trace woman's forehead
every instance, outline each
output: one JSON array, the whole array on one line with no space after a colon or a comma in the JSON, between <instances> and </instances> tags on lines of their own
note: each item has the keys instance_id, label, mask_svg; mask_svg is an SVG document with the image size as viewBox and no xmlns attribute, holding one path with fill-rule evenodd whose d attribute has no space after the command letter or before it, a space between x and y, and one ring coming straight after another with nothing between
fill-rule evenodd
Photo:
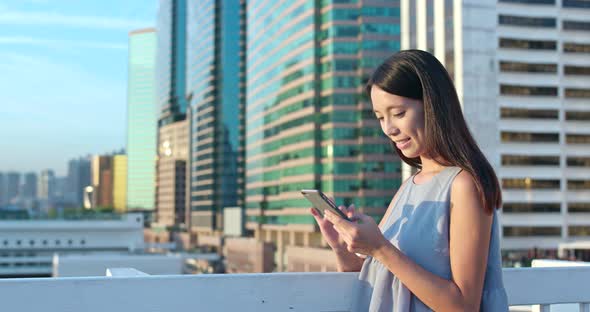
<instances>
[{"instance_id":1,"label":"woman's forehead","mask_svg":"<svg viewBox=\"0 0 590 312\"><path fill-rule=\"evenodd\" d=\"M398 107L402 107L409 101L411 101L411 99L406 98L393 94L387 92L379 88L373 87L371 90L371 98L374 109L380 108L378 109L390 109Z\"/></svg>"}]
</instances>

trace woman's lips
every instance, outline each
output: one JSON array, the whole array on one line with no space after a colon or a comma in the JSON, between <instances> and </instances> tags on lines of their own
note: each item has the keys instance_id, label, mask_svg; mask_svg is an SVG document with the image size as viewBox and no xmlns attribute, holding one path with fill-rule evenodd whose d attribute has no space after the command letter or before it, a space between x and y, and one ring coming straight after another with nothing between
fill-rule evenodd
<instances>
[{"instance_id":1,"label":"woman's lips","mask_svg":"<svg viewBox=\"0 0 590 312\"><path fill-rule=\"evenodd\" d=\"M396 142L396 147L401 150L406 149L410 144L411 138L406 139L402 140Z\"/></svg>"}]
</instances>

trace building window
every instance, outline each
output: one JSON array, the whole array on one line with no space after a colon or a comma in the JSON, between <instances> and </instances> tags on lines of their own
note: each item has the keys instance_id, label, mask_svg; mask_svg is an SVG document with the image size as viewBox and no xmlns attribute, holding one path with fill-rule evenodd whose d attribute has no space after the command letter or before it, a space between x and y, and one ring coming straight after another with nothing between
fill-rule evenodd
<instances>
[{"instance_id":1,"label":"building window","mask_svg":"<svg viewBox=\"0 0 590 312\"><path fill-rule=\"evenodd\" d=\"M541 143L559 143L559 133L534 133L512 132L501 132L501 141L506 143L513 142L518 142Z\"/></svg>"},{"instance_id":2,"label":"building window","mask_svg":"<svg viewBox=\"0 0 590 312\"><path fill-rule=\"evenodd\" d=\"M590 180L568 180L567 182L567 186L568 190L590 190Z\"/></svg>"},{"instance_id":3,"label":"building window","mask_svg":"<svg viewBox=\"0 0 590 312\"><path fill-rule=\"evenodd\" d=\"M532 17L528 17L508 15L499 15L498 21L500 25L517 26L531 27L554 28L556 27L556 19L554 18Z\"/></svg>"},{"instance_id":4,"label":"building window","mask_svg":"<svg viewBox=\"0 0 590 312\"><path fill-rule=\"evenodd\" d=\"M590 144L590 135L578 134L567 134L566 137L566 142L570 144Z\"/></svg>"},{"instance_id":5,"label":"building window","mask_svg":"<svg viewBox=\"0 0 590 312\"><path fill-rule=\"evenodd\" d=\"M590 22L572 21L563 21L562 23L562 27L564 30L583 31L590 31Z\"/></svg>"},{"instance_id":6,"label":"building window","mask_svg":"<svg viewBox=\"0 0 590 312\"><path fill-rule=\"evenodd\" d=\"M507 226L503 227L503 237L517 237L538 236L561 236L561 227L518 227Z\"/></svg>"},{"instance_id":7,"label":"building window","mask_svg":"<svg viewBox=\"0 0 590 312\"><path fill-rule=\"evenodd\" d=\"M561 210L560 203L504 203L502 208L503 212L508 213L559 213Z\"/></svg>"},{"instance_id":8,"label":"building window","mask_svg":"<svg viewBox=\"0 0 590 312\"><path fill-rule=\"evenodd\" d=\"M532 4L551 5L555 5L555 0L499 0L500 3L511 3L528 4Z\"/></svg>"},{"instance_id":9,"label":"building window","mask_svg":"<svg viewBox=\"0 0 590 312\"><path fill-rule=\"evenodd\" d=\"M521 39L517 39L499 38L499 46L502 48L516 49L539 50L556 50L557 45L556 41L548 40L535 40Z\"/></svg>"},{"instance_id":10,"label":"building window","mask_svg":"<svg viewBox=\"0 0 590 312\"><path fill-rule=\"evenodd\" d=\"M579 66L565 65L564 68L564 74L567 75L590 75L590 67L586 66Z\"/></svg>"},{"instance_id":11,"label":"building window","mask_svg":"<svg viewBox=\"0 0 590 312\"><path fill-rule=\"evenodd\" d=\"M501 61L500 64L500 68L502 72L516 72L539 73L557 73L557 64L552 64L542 63L538 64L530 63L519 62Z\"/></svg>"},{"instance_id":12,"label":"building window","mask_svg":"<svg viewBox=\"0 0 590 312\"><path fill-rule=\"evenodd\" d=\"M573 213L590 213L590 202L586 202L588 203L568 203L568 212Z\"/></svg>"},{"instance_id":13,"label":"building window","mask_svg":"<svg viewBox=\"0 0 590 312\"><path fill-rule=\"evenodd\" d=\"M565 97L568 98L590 98L590 89L584 89L570 88L566 88L565 91Z\"/></svg>"},{"instance_id":14,"label":"building window","mask_svg":"<svg viewBox=\"0 0 590 312\"><path fill-rule=\"evenodd\" d=\"M528 109L510 108L502 107L501 110L501 118L512 119L550 119L555 120L559 119L559 110L544 110Z\"/></svg>"},{"instance_id":15,"label":"building window","mask_svg":"<svg viewBox=\"0 0 590 312\"><path fill-rule=\"evenodd\" d=\"M590 1L586 0L562 0L562 6L565 8L589 8L590 10Z\"/></svg>"},{"instance_id":16,"label":"building window","mask_svg":"<svg viewBox=\"0 0 590 312\"><path fill-rule=\"evenodd\" d=\"M578 157L568 156L567 159L567 163L568 167L590 167L590 157Z\"/></svg>"},{"instance_id":17,"label":"building window","mask_svg":"<svg viewBox=\"0 0 590 312\"><path fill-rule=\"evenodd\" d=\"M500 95L523 96L557 96L558 92L558 88L554 87L544 86L545 87L537 86L528 86L506 85L502 84L500 87Z\"/></svg>"},{"instance_id":18,"label":"building window","mask_svg":"<svg viewBox=\"0 0 590 312\"><path fill-rule=\"evenodd\" d=\"M590 53L590 44L567 43L566 43L564 43L563 46L563 52L566 53Z\"/></svg>"},{"instance_id":19,"label":"building window","mask_svg":"<svg viewBox=\"0 0 590 312\"><path fill-rule=\"evenodd\" d=\"M510 179L502 179L502 188L507 189L549 189L560 190L560 180L545 180L526 178L514 178Z\"/></svg>"},{"instance_id":20,"label":"building window","mask_svg":"<svg viewBox=\"0 0 590 312\"><path fill-rule=\"evenodd\" d=\"M590 226L569 226L568 228L568 232L569 236L590 236Z\"/></svg>"},{"instance_id":21,"label":"building window","mask_svg":"<svg viewBox=\"0 0 590 312\"><path fill-rule=\"evenodd\" d=\"M536 156L514 155L502 155L502 165L507 166L536 166L534 165L543 166L559 166L559 156Z\"/></svg>"},{"instance_id":22,"label":"building window","mask_svg":"<svg viewBox=\"0 0 590 312\"><path fill-rule=\"evenodd\" d=\"M590 111L566 111L566 120L575 121L590 121Z\"/></svg>"}]
</instances>

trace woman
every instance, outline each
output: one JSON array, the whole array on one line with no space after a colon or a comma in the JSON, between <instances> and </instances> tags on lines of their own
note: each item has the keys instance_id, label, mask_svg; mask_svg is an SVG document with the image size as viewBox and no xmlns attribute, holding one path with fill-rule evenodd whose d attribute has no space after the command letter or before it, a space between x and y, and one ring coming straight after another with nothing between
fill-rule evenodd
<instances>
[{"instance_id":1,"label":"woman","mask_svg":"<svg viewBox=\"0 0 590 312\"><path fill-rule=\"evenodd\" d=\"M496 211L501 205L501 192L497 178L491 166L477 146L467 127L454 86L447 72L434 56L424 51L408 50L393 55L377 68L368 82L367 91L370 96L375 114L385 135L391 139L397 153L403 161L420 170L401 185L379 225L370 217L355 211L353 206L339 208L356 221L349 222L328 211L321 217L317 211L311 210L324 237L336 254L340 271L360 271L359 278L353 301L353 311L508 311L507 299L503 284ZM356 254L366 255L365 260Z\"/></svg>"}]
</instances>

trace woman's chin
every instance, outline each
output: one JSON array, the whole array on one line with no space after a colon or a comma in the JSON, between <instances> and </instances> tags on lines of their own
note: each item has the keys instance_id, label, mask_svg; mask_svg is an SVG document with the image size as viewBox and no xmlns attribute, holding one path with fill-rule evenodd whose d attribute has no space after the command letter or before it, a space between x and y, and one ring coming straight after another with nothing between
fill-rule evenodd
<instances>
[{"instance_id":1,"label":"woman's chin","mask_svg":"<svg viewBox=\"0 0 590 312\"><path fill-rule=\"evenodd\" d=\"M403 155L403 156L409 159L418 158L419 156L419 154L412 150L403 150L401 151Z\"/></svg>"},{"instance_id":2,"label":"woman's chin","mask_svg":"<svg viewBox=\"0 0 590 312\"><path fill-rule=\"evenodd\" d=\"M411 151L405 150L401 150L403 156L404 154L404 157L409 158L414 158L419 157L416 154Z\"/></svg>"}]
</instances>

